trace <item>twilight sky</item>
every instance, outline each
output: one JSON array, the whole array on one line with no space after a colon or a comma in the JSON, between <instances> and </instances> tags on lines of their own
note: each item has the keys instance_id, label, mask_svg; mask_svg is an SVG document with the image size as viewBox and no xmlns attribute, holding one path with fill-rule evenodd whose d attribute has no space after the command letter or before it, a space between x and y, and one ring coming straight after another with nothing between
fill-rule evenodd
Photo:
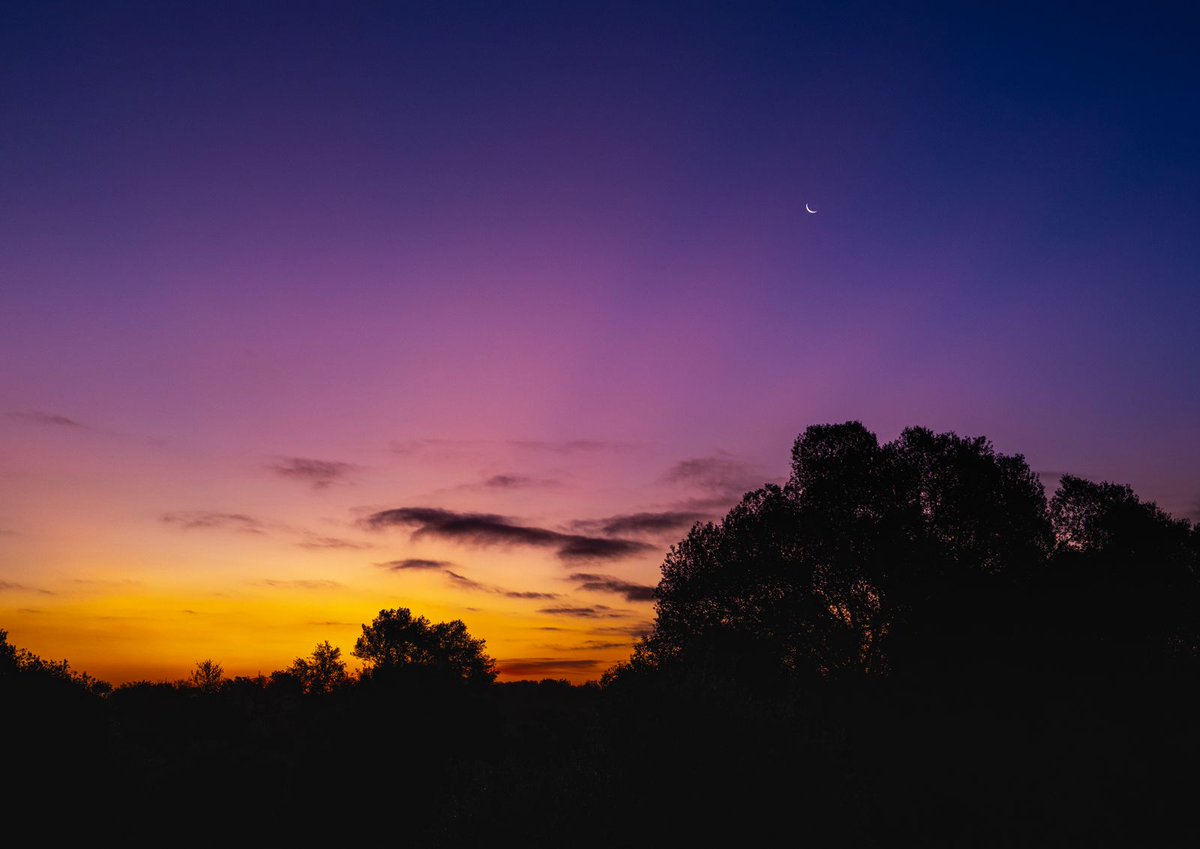
<instances>
[{"instance_id":1,"label":"twilight sky","mask_svg":"<svg viewBox=\"0 0 1200 849\"><path fill-rule=\"evenodd\" d=\"M0 625L15 643L110 680L182 678L198 659L213 657L231 674L270 673L327 638L345 651L380 608L405 606L434 620L462 618L512 677L590 679L621 658L649 620L662 554L697 519L719 515L747 489L786 476L791 442L809 424L859 419L886 441L910 424L990 437L1000 452L1023 453L1051 489L1061 472L1126 483L1176 516L1200 518L1200 84L1195 58L1196 20L1183 4L927 4L779 3L26 3L6 3L0 18Z\"/></svg>"}]
</instances>

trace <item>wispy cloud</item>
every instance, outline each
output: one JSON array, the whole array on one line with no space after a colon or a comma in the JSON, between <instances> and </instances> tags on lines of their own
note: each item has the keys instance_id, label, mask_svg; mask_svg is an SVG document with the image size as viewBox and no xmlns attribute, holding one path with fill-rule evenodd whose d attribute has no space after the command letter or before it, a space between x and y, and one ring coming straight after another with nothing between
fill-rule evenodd
<instances>
[{"instance_id":1,"label":"wispy cloud","mask_svg":"<svg viewBox=\"0 0 1200 849\"><path fill-rule=\"evenodd\" d=\"M617 536L624 535L658 535L668 533L674 533L688 529L696 522L707 518L709 514L692 511L664 511L662 512L644 512L618 515L599 519L579 520L571 524L574 530Z\"/></svg>"},{"instance_id":2,"label":"wispy cloud","mask_svg":"<svg viewBox=\"0 0 1200 849\"><path fill-rule=\"evenodd\" d=\"M560 559L568 562L618 559L651 550L651 546L639 541L617 538L592 537L519 524L508 518L495 514L461 513L438 508L411 507L381 511L368 516L364 521L367 527L377 529L393 526L414 527L413 537L430 536L484 546L495 545L505 546L518 545L554 549Z\"/></svg>"},{"instance_id":3,"label":"wispy cloud","mask_svg":"<svg viewBox=\"0 0 1200 849\"><path fill-rule=\"evenodd\" d=\"M278 589L321 590L338 589L343 585L333 580L311 579L267 579L261 582L265 586Z\"/></svg>"},{"instance_id":4,"label":"wispy cloud","mask_svg":"<svg viewBox=\"0 0 1200 849\"><path fill-rule=\"evenodd\" d=\"M373 547L369 544L335 537L312 535L306 535L306 539L296 544L303 548L313 550L363 550Z\"/></svg>"},{"instance_id":5,"label":"wispy cloud","mask_svg":"<svg viewBox=\"0 0 1200 849\"><path fill-rule=\"evenodd\" d=\"M440 571L455 586L463 589L500 595L512 599L552 600L558 598L560 594L548 592L513 590L493 584L477 581L451 569L455 564L446 561L417 559L408 559L375 564L393 571Z\"/></svg>"},{"instance_id":6,"label":"wispy cloud","mask_svg":"<svg viewBox=\"0 0 1200 849\"><path fill-rule=\"evenodd\" d=\"M594 453L609 451L622 451L632 447L629 443L600 440L576 439L563 441L527 440L508 440L506 444L515 448L528 451L567 454Z\"/></svg>"},{"instance_id":7,"label":"wispy cloud","mask_svg":"<svg viewBox=\"0 0 1200 849\"><path fill-rule=\"evenodd\" d=\"M507 589L503 587L476 581L453 571L448 570L444 571L448 579L455 585L465 589L496 594L515 599L550 600L557 598L559 594L533 591L520 591Z\"/></svg>"},{"instance_id":8,"label":"wispy cloud","mask_svg":"<svg viewBox=\"0 0 1200 849\"><path fill-rule=\"evenodd\" d=\"M686 459L675 463L662 477L665 482L701 491L684 503L693 509L715 509L735 503L747 492L757 488L764 482L757 467L723 451L718 451L709 456Z\"/></svg>"},{"instance_id":9,"label":"wispy cloud","mask_svg":"<svg viewBox=\"0 0 1200 849\"><path fill-rule=\"evenodd\" d=\"M57 595L54 592L44 589L14 582L4 581L0 581L0 592L23 592L34 593L42 595Z\"/></svg>"},{"instance_id":10,"label":"wispy cloud","mask_svg":"<svg viewBox=\"0 0 1200 849\"><path fill-rule=\"evenodd\" d=\"M585 606L561 606L541 608L537 612L551 615L591 619L622 618L628 614L601 604Z\"/></svg>"},{"instance_id":11,"label":"wispy cloud","mask_svg":"<svg viewBox=\"0 0 1200 849\"><path fill-rule=\"evenodd\" d=\"M74 419L63 415L37 411L15 411L8 413L10 417L41 425L72 428L85 429L85 425Z\"/></svg>"},{"instance_id":12,"label":"wispy cloud","mask_svg":"<svg viewBox=\"0 0 1200 849\"><path fill-rule=\"evenodd\" d=\"M209 511L182 511L163 514L162 519L165 523L177 526L186 530L205 529L226 529L244 533L259 534L266 534L265 525L257 519L246 514Z\"/></svg>"},{"instance_id":13,"label":"wispy cloud","mask_svg":"<svg viewBox=\"0 0 1200 849\"><path fill-rule=\"evenodd\" d=\"M511 473L494 475L483 481L482 486L491 489L523 489L555 487L561 485L559 481L551 478L537 478L526 475Z\"/></svg>"},{"instance_id":14,"label":"wispy cloud","mask_svg":"<svg viewBox=\"0 0 1200 849\"><path fill-rule=\"evenodd\" d=\"M538 647L554 651L566 652L583 651L596 651L617 648L629 648L632 644L631 640L616 641L596 640L588 640L577 644L544 644Z\"/></svg>"},{"instance_id":15,"label":"wispy cloud","mask_svg":"<svg viewBox=\"0 0 1200 849\"><path fill-rule=\"evenodd\" d=\"M620 625L597 627L589 629L591 633L606 634L621 634L636 637L642 637L648 635L654 628L653 623L649 622L641 622L625 625Z\"/></svg>"},{"instance_id":16,"label":"wispy cloud","mask_svg":"<svg viewBox=\"0 0 1200 849\"><path fill-rule=\"evenodd\" d=\"M282 477L307 483L315 489L324 489L336 483L345 481L358 467L350 463L298 457L281 457L267 468Z\"/></svg>"},{"instance_id":17,"label":"wispy cloud","mask_svg":"<svg viewBox=\"0 0 1200 849\"><path fill-rule=\"evenodd\" d=\"M144 582L133 579L99 579L75 578L70 580L70 583L83 586L114 587L125 587L142 586Z\"/></svg>"},{"instance_id":18,"label":"wispy cloud","mask_svg":"<svg viewBox=\"0 0 1200 849\"><path fill-rule=\"evenodd\" d=\"M501 674L517 676L526 675L547 677L555 673L573 673L592 670L606 662L594 659L532 658L512 658L497 661L497 669Z\"/></svg>"},{"instance_id":19,"label":"wispy cloud","mask_svg":"<svg viewBox=\"0 0 1200 849\"><path fill-rule=\"evenodd\" d=\"M374 564L392 571L425 570L443 570L455 565L449 561L412 558L407 558Z\"/></svg>"},{"instance_id":20,"label":"wispy cloud","mask_svg":"<svg viewBox=\"0 0 1200 849\"><path fill-rule=\"evenodd\" d=\"M516 439L499 441L491 440L425 438L393 441L391 447L394 453L409 456L436 456L442 458L455 458L476 457L514 451L537 454L578 455L625 451L633 447L630 443L613 441L589 439L557 440L524 440Z\"/></svg>"},{"instance_id":21,"label":"wispy cloud","mask_svg":"<svg viewBox=\"0 0 1200 849\"><path fill-rule=\"evenodd\" d=\"M492 490L509 491L543 489L562 487L562 481L554 478L546 477L536 477L515 472L488 475L478 482L461 484L456 489L469 491Z\"/></svg>"},{"instance_id":22,"label":"wispy cloud","mask_svg":"<svg viewBox=\"0 0 1200 849\"><path fill-rule=\"evenodd\" d=\"M576 573L570 575L569 579L578 583L578 589L592 591L611 593L621 595L629 602L651 601L654 597L655 587L634 583L610 575L587 573Z\"/></svg>"}]
</instances>

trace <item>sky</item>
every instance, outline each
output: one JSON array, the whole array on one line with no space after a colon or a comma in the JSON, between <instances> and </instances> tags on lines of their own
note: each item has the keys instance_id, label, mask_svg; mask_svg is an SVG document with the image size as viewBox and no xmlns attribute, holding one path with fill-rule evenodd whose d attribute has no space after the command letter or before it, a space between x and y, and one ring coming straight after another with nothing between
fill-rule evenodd
<instances>
[{"instance_id":1,"label":"sky","mask_svg":"<svg viewBox=\"0 0 1200 849\"><path fill-rule=\"evenodd\" d=\"M380 609L405 607L434 621L462 619L498 661L503 678L597 679L649 626L662 557L695 521L719 517L749 489L787 477L791 442L809 425L859 419L885 442L909 425L990 438L999 452L1023 454L1051 491L1062 473L1127 484L1178 518L1200 518L1200 88L1194 50L1197 20L1186 4L578 3L6 3L0 17L0 621L11 642L111 681L180 679L207 657L233 675L270 674L327 639L346 653Z\"/></svg>"}]
</instances>

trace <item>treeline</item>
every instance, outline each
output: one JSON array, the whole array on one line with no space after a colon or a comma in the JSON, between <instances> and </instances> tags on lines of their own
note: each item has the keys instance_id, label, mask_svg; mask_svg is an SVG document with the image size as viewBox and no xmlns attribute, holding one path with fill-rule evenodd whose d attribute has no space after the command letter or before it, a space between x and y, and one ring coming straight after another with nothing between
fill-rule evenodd
<instances>
[{"instance_id":1,"label":"treeline","mask_svg":"<svg viewBox=\"0 0 1200 849\"><path fill-rule=\"evenodd\" d=\"M227 680L214 661L201 661L186 682L126 684L115 689L0 642L0 698L10 739L4 773L13 810L72 809L90 826L154 839L202 824L237 823L226 841L305 844L386 838L417 846L457 846L480 842L589 846L789 841L861 846L1199 845L1194 799L1200 788L1200 528L1167 515L1127 487L1064 475L1051 498L1022 457L998 454L987 441L913 428L884 445L858 423L811 427L796 440L788 483L751 492L719 522L697 525L665 557L653 632L597 684L577 687L553 681L496 684L494 662L460 622L433 623L402 608L381 611L352 648L364 670L348 675L340 650L326 642L271 676Z\"/></svg>"}]
</instances>

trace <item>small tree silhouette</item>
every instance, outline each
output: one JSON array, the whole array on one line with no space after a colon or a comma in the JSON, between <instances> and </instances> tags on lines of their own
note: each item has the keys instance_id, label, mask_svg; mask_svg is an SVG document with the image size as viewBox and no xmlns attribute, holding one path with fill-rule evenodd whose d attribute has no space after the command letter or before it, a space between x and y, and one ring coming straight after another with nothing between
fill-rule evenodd
<instances>
[{"instance_id":1,"label":"small tree silhouette","mask_svg":"<svg viewBox=\"0 0 1200 849\"><path fill-rule=\"evenodd\" d=\"M304 692L310 694L326 694L345 684L348 680L345 664L341 659L341 649L331 645L327 640L316 646L309 658L297 658L286 671L301 681Z\"/></svg>"},{"instance_id":2,"label":"small tree silhouette","mask_svg":"<svg viewBox=\"0 0 1200 849\"><path fill-rule=\"evenodd\" d=\"M223 679L223 669L220 664L208 659L198 662L195 669L190 675L188 681L193 687L206 694L214 693L219 689Z\"/></svg>"}]
</instances>

